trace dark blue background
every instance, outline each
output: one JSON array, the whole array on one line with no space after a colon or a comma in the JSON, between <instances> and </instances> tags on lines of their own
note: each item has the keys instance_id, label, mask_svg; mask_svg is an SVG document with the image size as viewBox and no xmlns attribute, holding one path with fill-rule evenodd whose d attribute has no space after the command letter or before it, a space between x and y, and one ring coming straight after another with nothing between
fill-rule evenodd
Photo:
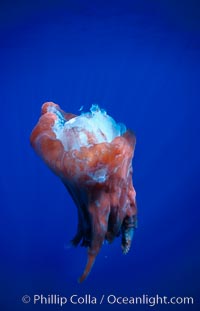
<instances>
[{"instance_id":1,"label":"dark blue background","mask_svg":"<svg viewBox=\"0 0 200 311\"><path fill-rule=\"evenodd\" d=\"M200 292L199 197L199 184L200 162L199 134L200 50L200 18L198 1L108 1L58 1L1 1L0 16L0 77L1 133L1 227L1 310L45 310L45 306L22 305L21 297L26 294L57 294L69 296L74 293L95 295L99 297L102 293L129 296L141 295L192 296L197 299ZM110 246L104 245L88 278L81 286L76 280L82 273L86 260L86 250L81 248L69 249L65 247L76 231L77 214L74 204L61 183L35 154L29 143L29 136L40 115L40 107L44 101L55 101L66 111L77 113L82 104L87 111L92 103L97 103L119 122L123 122L136 133L137 143L134 161L134 184L137 192L138 212L138 227L130 253L126 256L122 256L119 238ZM176 306L177 310L198 310L197 306ZM143 310L145 306L126 306L121 307ZM63 308L73 309L77 306L69 305Z\"/></svg>"}]
</instances>

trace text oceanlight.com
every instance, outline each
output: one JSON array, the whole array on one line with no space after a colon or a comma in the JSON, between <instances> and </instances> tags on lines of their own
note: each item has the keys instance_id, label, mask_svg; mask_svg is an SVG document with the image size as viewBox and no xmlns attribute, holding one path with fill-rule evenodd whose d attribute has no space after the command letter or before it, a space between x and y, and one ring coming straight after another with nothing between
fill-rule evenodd
<instances>
[{"instance_id":1,"label":"text oceanlight.com","mask_svg":"<svg viewBox=\"0 0 200 311\"><path fill-rule=\"evenodd\" d=\"M97 297L89 294L86 294L81 296L76 294L72 294L71 296L65 296L54 294L45 295L41 294L36 294L32 296L26 295L22 296L22 301L25 305L31 303L35 305L57 305L62 307L68 304L86 305L91 304L104 304L115 305L113 304L120 305L147 305L151 307L158 305L163 305L167 304L178 305L184 304L189 305L194 304L194 297L174 297L160 296L157 294L154 296L150 296L146 294L139 296L132 296L128 297L124 296L120 296L113 294L106 295L102 294L103 295Z\"/></svg>"}]
</instances>

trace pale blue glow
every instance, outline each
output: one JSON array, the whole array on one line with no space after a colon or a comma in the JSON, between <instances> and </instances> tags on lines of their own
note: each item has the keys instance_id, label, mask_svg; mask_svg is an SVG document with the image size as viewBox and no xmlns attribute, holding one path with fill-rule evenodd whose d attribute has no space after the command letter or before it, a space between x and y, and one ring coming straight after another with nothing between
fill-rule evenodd
<instances>
[{"instance_id":1,"label":"pale blue glow","mask_svg":"<svg viewBox=\"0 0 200 311\"><path fill-rule=\"evenodd\" d=\"M126 131L125 125L120 123L116 123L114 119L107 114L105 110L100 109L98 105L91 105L90 112L84 113L77 117L73 118L66 122L63 122L63 118L60 112L59 113L55 107L50 107L51 112L56 114L57 118L53 127L53 130L56 135L56 138L61 141L66 151L75 149L79 150L82 146L88 147L92 145L101 143L106 142L110 143L115 137L123 135ZM92 144L89 140L89 136L92 136ZM102 176L97 176L97 180L103 178Z\"/></svg>"}]
</instances>

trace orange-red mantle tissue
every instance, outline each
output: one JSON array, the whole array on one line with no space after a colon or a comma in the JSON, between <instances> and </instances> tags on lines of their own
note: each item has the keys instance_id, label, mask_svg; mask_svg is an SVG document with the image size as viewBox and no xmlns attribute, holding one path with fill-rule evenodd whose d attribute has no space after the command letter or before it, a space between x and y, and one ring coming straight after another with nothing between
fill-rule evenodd
<instances>
[{"instance_id":1,"label":"orange-red mantle tissue","mask_svg":"<svg viewBox=\"0 0 200 311\"><path fill-rule=\"evenodd\" d=\"M135 198L136 194L132 182L132 161L136 141L134 134L130 131L122 124L117 124L104 110L100 109L97 105L93 105L88 113L83 113L79 116L64 112L58 105L51 102L43 103L41 116L30 137L31 144L35 151L44 161L56 175L60 177L74 201L78 210L78 225L77 232L72 241L73 246L80 244L88 248L88 260L84 271L79 280L81 282L88 276L97 255L104 241L112 242L116 236L121 236L121 244L124 255L129 251L134 231L137 224L137 211Z\"/></svg>"}]
</instances>

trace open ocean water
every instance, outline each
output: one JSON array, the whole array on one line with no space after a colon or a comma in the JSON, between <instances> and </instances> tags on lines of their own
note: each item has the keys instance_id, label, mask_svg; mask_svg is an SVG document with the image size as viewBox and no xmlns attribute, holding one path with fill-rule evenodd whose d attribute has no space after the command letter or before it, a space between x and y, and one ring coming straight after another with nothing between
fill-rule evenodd
<instances>
[{"instance_id":1,"label":"open ocean water","mask_svg":"<svg viewBox=\"0 0 200 311\"><path fill-rule=\"evenodd\" d=\"M56 295L57 302L61 296L96 297L98 303L94 305L81 298L82 304L75 304L69 301L61 308L67 310L93 308L97 309L150 310L199 310L200 281L200 205L199 201L200 145L199 131L200 123L200 12L198 1L144 1L127 0L103 1L74 0L58 1L0 1L0 68L1 146L0 159L1 165L0 182L1 200L0 204L1 264L0 311L31 310L61 310L59 303L49 304L33 303L34 295ZM76 207L60 181L34 152L29 143L29 136L39 117L41 106L45 101L53 101L66 111L78 114L82 105L85 112L95 103L106 110L117 122L122 122L135 132L137 140L135 155L133 162L133 182L137 193L138 225L129 255L124 256L121 251L120 238L116 239L112 245L104 245L87 280L81 284L76 283L86 264L86 248L66 248L76 231L77 219ZM149 297L194 297L194 304L158 305L150 307L148 303L141 305L110 303L106 300L111 294L111 301L115 297L144 297L146 302ZM23 295L30 295L30 303L22 303ZM105 299L100 306L102 295Z\"/></svg>"}]
</instances>

